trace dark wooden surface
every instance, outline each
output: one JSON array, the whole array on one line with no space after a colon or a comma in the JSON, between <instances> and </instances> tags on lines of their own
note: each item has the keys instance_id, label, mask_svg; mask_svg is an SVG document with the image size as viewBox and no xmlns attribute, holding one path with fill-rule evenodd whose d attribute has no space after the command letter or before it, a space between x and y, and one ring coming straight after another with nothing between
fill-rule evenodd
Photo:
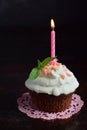
<instances>
[{"instance_id":1,"label":"dark wooden surface","mask_svg":"<svg viewBox=\"0 0 87 130\"><path fill-rule=\"evenodd\" d=\"M85 53L84 51L86 50L84 46L83 56L80 52L81 48L81 44L79 48L78 46L79 44L74 47L78 48L78 52L76 53L77 48L73 54L72 50L66 53L66 46L63 45L63 42L65 42L67 46L68 50L69 50L69 42L73 42L77 43L80 42L80 36L78 33L69 35L60 31L61 34L63 34L61 37L58 35L57 43L58 42L60 41L59 46L59 54L60 62L62 61L69 69L73 71L77 78L80 84L79 88L78 88L76 93L78 93L81 97L83 101L84 99L85 104L83 108L77 116L73 117L73 118L70 122L65 125L61 126L53 126L49 124L51 123L44 123L44 125L36 123L31 119L25 115L26 114L20 112L18 109L17 100L23 93L27 92L27 88L25 88L24 83L28 76L30 70L34 64L35 60L40 57L40 58L43 57L47 56L47 52L49 52L49 50L48 48L42 56L43 49L42 48L42 52L41 51L41 47L46 48L46 45L43 45L46 39L47 38L45 33L44 32L45 39L41 38L37 40L41 42L44 40L43 44L39 46L40 48L40 51L37 48L35 44L37 43L38 45L38 42L36 42L37 38L34 41L32 38L33 46L32 45L30 50L26 47L30 47L28 44L31 39L28 39L26 35L21 34L17 36L15 34L11 35L10 33L8 36L6 32L4 36L0 35L2 40L1 39L2 44L1 49L2 47L0 62L0 130L5 129L9 129L14 130L18 129L25 130L23 129L30 130L34 130L38 129L43 130L41 129L60 130L86 130L87 128L87 79L87 61L85 56L84 58ZM8 41L8 44L5 43L5 41ZM64 52L61 53L62 48ZM35 54L33 54L33 49L35 52ZM19 36L21 40L19 42ZM14 44L12 46L12 40ZM31 32L34 34L35 35L35 32ZM17 45L17 41L18 43L20 45ZM71 44L72 46L73 48L73 44ZM60 46L62 46L61 48L60 50ZM16 52L15 54L15 50L16 48ZM29 36L32 37L32 36L33 35ZM31 49L32 52L30 52ZM23 44L26 43L25 45ZM35 58L33 57L36 56ZM40 56L40 52L41 56Z\"/></svg>"}]
</instances>

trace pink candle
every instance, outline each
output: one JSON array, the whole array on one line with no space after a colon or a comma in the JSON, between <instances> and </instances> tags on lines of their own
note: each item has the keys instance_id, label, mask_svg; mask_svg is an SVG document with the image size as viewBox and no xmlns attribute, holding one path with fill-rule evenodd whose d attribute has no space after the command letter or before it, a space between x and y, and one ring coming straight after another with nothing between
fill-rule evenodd
<instances>
[{"instance_id":1,"label":"pink candle","mask_svg":"<svg viewBox=\"0 0 87 130\"><path fill-rule=\"evenodd\" d=\"M55 57L55 30L54 32L55 25L53 19L51 19L51 29L52 27L51 36L51 57Z\"/></svg>"}]
</instances>

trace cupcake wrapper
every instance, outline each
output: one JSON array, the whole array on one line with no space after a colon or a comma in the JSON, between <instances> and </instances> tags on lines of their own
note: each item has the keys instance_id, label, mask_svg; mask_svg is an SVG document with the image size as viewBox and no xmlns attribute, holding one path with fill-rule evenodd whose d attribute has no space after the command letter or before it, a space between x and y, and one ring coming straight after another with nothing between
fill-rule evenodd
<instances>
[{"instance_id":1,"label":"cupcake wrapper","mask_svg":"<svg viewBox=\"0 0 87 130\"><path fill-rule=\"evenodd\" d=\"M32 102L39 110L47 112L59 112L63 111L69 107L71 102L72 96L72 94L65 95L63 94L59 96L55 96L41 93L38 94L32 91L29 91L29 92L31 96L31 100Z\"/></svg>"}]
</instances>

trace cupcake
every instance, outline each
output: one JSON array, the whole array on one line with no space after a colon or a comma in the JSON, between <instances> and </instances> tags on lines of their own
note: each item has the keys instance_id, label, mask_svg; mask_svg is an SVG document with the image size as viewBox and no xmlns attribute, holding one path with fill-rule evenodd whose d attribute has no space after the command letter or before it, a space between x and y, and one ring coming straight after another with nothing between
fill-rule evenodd
<instances>
[{"instance_id":1,"label":"cupcake","mask_svg":"<svg viewBox=\"0 0 87 130\"><path fill-rule=\"evenodd\" d=\"M27 87L30 94L32 103L41 111L48 112L60 112L65 110L69 108L71 103L72 97L72 95L75 91L78 88L79 84L76 78L72 72L64 65L63 64L56 61L55 58L51 57L49 57L42 61L42 62L38 60L38 66L33 69L32 70L29 75L29 77L25 82L25 86Z\"/></svg>"}]
</instances>

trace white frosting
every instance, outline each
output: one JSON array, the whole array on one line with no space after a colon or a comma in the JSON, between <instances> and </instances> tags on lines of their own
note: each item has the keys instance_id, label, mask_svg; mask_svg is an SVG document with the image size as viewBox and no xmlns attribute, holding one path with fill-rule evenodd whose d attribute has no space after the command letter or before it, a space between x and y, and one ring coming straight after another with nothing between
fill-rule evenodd
<instances>
[{"instance_id":1,"label":"white frosting","mask_svg":"<svg viewBox=\"0 0 87 130\"><path fill-rule=\"evenodd\" d=\"M66 95L70 93L74 92L79 85L79 84L76 78L72 72L63 65L61 64L60 66L56 66L57 70L55 71L52 69L50 69L51 67L49 66L50 72L51 74L50 76L46 76L43 72L42 70L41 73L39 77L38 77L34 80L27 79L25 82L25 86L29 89L38 93L46 93L50 95L58 96L62 94L66 94ZM64 77L64 78L62 77L63 75ZM69 75L66 74L68 73Z\"/></svg>"}]
</instances>

